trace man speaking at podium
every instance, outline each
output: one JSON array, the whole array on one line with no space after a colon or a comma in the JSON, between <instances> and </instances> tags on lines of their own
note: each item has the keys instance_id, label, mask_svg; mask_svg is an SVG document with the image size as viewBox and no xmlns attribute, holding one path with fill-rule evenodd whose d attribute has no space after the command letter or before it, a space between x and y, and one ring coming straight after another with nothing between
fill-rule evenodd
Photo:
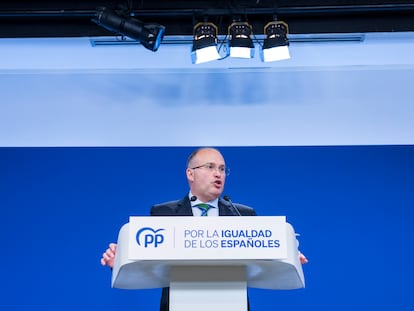
<instances>
[{"instance_id":1,"label":"man speaking at podium","mask_svg":"<svg viewBox=\"0 0 414 311\"><path fill-rule=\"evenodd\" d=\"M194 151L188 158L187 163L186 174L190 190L188 194L183 199L155 205L151 208L151 216L255 216L256 212L253 208L239 204L233 204L231 200L225 195L224 200L220 197L224 189L226 177L229 173L229 169L227 168L222 154L216 148L201 148ZM116 251L116 243L110 243L109 247L103 254L101 260L101 264L112 268L114 263ZM160 311L169 311L169 289L164 287L161 298ZM301 263L306 263L307 259L300 253L299 254Z\"/></svg>"}]
</instances>

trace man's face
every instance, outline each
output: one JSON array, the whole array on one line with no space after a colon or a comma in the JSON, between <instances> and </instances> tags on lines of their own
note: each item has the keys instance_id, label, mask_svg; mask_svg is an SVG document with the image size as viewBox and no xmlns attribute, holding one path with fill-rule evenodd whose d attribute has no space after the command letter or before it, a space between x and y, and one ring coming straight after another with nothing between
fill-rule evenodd
<instances>
[{"instance_id":1,"label":"man's face","mask_svg":"<svg viewBox=\"0 0 414 311\"><path fill-rule=\"evenodd\" d=\"M186 171L188 181L189 181L191 192L199 199L204 202L212 200L220 196L224 189L226 174L223 170L225 167L224 159L218 151L213 149L203 149L198 152L194 158L190 161L189 166Z\"/></svg>"}]
</instances>

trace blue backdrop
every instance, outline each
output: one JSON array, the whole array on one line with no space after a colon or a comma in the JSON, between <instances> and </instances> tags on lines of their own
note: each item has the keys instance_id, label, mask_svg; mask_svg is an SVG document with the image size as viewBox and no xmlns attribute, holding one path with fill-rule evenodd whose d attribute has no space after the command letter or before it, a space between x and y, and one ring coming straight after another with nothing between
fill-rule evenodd
<instances>
[{"instance_id":1,"label":"blue backdrop","mask_svg":"<svg viewBox=\"0 0 414 311\"><path fill-rule=\"evenodd\" d=\"M340 146L332 147L220 147L232 171L227 180L225 192L233 201L253 206L261 216L285 215L300 235L300 245L310 262L304 267L307 288L293 291L249 290L252 310L372 310L376 309L405 310L413 308L411 289L414 275L411 260L411 250L414 231L412 223L414 202L414 146ZM160 289L136 291L114 289L110 288L110 270L100 265L99 258L109 242L116 241L118 231L131 215L147 216L152 204L183 197L188 190L185 174L185 160L193 148L180 147L166 148L133 147L129 148L0 148L0 207L4 215L1 219L2 254L0 258L2 270L2 310L13 310L141 310L158 311Z\"/></svg>"}]
</instances>

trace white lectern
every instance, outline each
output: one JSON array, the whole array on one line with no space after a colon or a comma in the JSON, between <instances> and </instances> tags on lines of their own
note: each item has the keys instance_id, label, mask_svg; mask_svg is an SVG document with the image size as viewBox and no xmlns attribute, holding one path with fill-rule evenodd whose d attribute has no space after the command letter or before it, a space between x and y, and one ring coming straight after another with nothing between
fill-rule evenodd
<instances>
[{"instance_id":1,"label":"white lectern","mask_svg":"<svg viewBox=\"0 0 414 311\"><path fill-rule=\"evenodd\" d=\"M129 289L138 289L170 287L170 311L247 311L247 287L271 289L296 289L305 287L303 271L298 256L298 242L293 228L283 216L266 217L258 216L244 217L130 217L130 221L122 227L119 233L117 252L112 277L112 286L116 288Z\"/></svg>"}]
</instances>

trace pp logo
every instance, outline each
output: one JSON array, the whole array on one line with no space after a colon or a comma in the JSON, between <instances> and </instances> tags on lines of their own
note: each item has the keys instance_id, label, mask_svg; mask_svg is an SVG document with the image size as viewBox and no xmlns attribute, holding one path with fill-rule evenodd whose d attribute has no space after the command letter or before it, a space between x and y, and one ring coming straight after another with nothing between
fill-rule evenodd
<instances>
[{"instance_id":1,"label":"pp logo","mask_svg":"<svg viewBox=\"0 0 414 311\"><path fill-rule=\"evenodd\" d=\"M147 227L143 227L137 232L136 237L137 243L140 247L142 244L146 248L151 245L152 245L156 248L161 244L164 242L164 235L157 233L166 229L162 229L154 230L153 228Z\"/></svg>"}]
</instances>

